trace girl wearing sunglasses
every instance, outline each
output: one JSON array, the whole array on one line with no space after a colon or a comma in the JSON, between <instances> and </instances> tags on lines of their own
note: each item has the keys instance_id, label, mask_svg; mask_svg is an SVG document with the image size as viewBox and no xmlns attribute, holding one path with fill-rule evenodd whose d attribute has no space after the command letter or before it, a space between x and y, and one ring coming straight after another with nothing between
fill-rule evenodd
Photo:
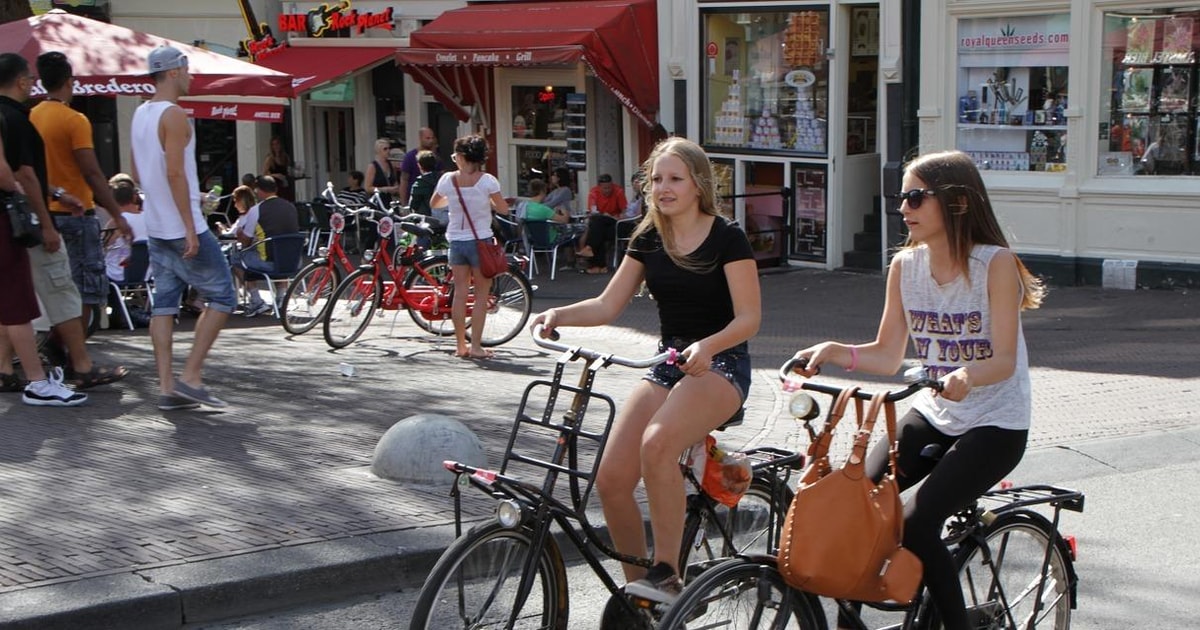
<instances>
[{"instance_id":1,"label":"girl wearing sunglasses","mask_svg":"<svg viewBox=\"0 0 1200 630\"><path fill-rule=\"evenodd\" d=\"M902 491L926 480L905 505L904 545L922 559L925 579L947 630L969 629L976 613L966 608L952 559L939 537L945 520L993 486L1014 469L1024 453L1031 413L1030 377L1019 312L1039 306L1045 289L1012 252L997 221L982 180L971 158L958 150L921 156L906 166L899 208L910 235L890 264L884 310L875 341L854 345L829 341L798 351L795 356L809 361L801 373L811 377L823 363L880 375L894 374L901 366L909 339L918 358L945 386L940 394L926 388L898 424L898 482ZM867 472L877 481L888 468L886 443L874 447L867 461ZM939 444L940 460L921 453L927 445ZM850 627L842 618L838 628Z\"/></svg>"}]
</instances>

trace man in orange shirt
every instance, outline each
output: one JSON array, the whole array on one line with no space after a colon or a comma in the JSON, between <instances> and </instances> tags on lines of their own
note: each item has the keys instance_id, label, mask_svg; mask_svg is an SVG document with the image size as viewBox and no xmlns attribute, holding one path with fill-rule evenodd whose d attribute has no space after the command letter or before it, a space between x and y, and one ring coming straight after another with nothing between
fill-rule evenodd
<instances>
[{"instance_id":1,"label":"man in orange shirt","mask_svg":"<svg viewBox=\"0 0 1200 630\"><path fill-rule=\"evenodd\" d=\"M73 72L69 60L61 52L47 52L37 58L37 70L48 96L30 111L30 120L44 140L48 179L58 187L51 192L50 215L62 238L70 263L70 271L83 306L75 321L52 321L57 334L67 346L70 361L67 367L67 381L83 388L121 380L127 371L121 367L98 367L93 364L84 346L83 326L90 311L106 303L108 288L103 247L100 238L100 221L95 215L95 202L106 208L121 234L131 238L131 233L98 162L94 150L92 127L86 116L70 107L73 90ZM54 295L40 295L49 313L54 313ZM78 206L64 204L61 200L72 197L80 201Z\"/></svg>"},{"instance_id":2,"label":"man in orange shirt","mask_svg":"<svg viewBox=\"0 0 1200 630\"><path fill-rule=\"evenodd\" d=\"M614 185L611 174L601 174L597 179L597 185L589 192L587 204L589 215L586 237L587 247L591 252L591 259L586 273L593 274L607 273L606 261L607 257L607 242L614 233L616 223L628 204L623 188Z\"/></svg>"}]
</instances>

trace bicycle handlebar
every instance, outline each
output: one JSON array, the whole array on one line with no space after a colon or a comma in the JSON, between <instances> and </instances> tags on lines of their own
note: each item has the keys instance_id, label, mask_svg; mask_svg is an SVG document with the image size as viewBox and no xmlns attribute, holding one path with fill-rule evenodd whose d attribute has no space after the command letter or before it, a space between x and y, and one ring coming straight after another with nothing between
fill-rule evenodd
<instances>
[{"instance_id":1,"label":"bicycle handlebar","mask_svg":"<svg viewBox=\"0 0 1200 630\"><path fill-rule=\"evenodd\" d=\"M555 351L569 352L578 357L588 360L601 360L608 364L614 364L634 368L647 368L663 363L681 362L682 357L678 351L672 348L667 351L645 359L634 359L606 353L581 347L573 347L557 342L559 336L557 331L553 331L550 339L542 338L541 333L544 328L539 324L532 328L531 333L534 341L538 346Z\"/></svg>"},{"instance_id":2,"label":"bicycle handlebar","mask_svg":"<svg viewBox=\"0 0 1200 630\"><path fill-rule=\"evenodd\" d=\"M907 387L887 394L885 400L889 402L895 402L911 396L924 388L929 388L941 392L943 385L940 381L929 376L927 370L921 366L917 366L906 371L904 377ZM807 363L806 359L793 357L782 365L778 375L781 382L787 382L797 367L803 368ZM845 388L805 381L800 384L801 389L819 392L837 397ZM860 389L855 394L855 399L870 400L874 394Z\"/></svg>"}]
</instances>

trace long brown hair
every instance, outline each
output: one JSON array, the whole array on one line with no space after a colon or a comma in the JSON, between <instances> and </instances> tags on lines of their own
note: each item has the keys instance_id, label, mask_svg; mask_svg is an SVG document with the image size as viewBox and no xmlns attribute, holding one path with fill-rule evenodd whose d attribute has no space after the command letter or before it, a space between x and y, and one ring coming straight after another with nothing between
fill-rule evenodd
<instances>
[{"instance_id":1,"label":"long brown hair","mask_svg":"<svg viewBox=\"0 0 1200 630\"><path fill-rule=\"evenodd\" d=\"M1008 242L996 218L982 178L972 159L962 151L946 151L919 156L908 163L904 170L925 182L926 186L934 191L942 209L942 216L951 257L957 267L964 272L969 269L970 254L976 244L986 244L1009 248ZM1021 309L1033 309L1040 305L1046 290L1041 279L1033 275L1014 254L1023 287ZM908 248L918 245L910 238L904 246Z\"/></svg>"},{"instance_id":2,"label":"long brown hair","mask_svg":"<svg viewBox=\"0 0 1200 630\"><path fill-rule=\"evenodd\" d=\"M670 222L657 207L655 197L651 194L653 166L657 159L666 155L672 155L680 159L687 168L698 190L698 201L701 212L719 217L715 181L712 166L707 155L700 146L683 137L670 137L658 143L641 166L643 175L640 184L644 199L645 216L631 235L631 243L636 243L639 236L653 228L657 230L667 255L680 268L696 273L711 272L717 261L699 260L687 255L680 254L673 244L673 229Z\"/></svg>"}]
</instances>

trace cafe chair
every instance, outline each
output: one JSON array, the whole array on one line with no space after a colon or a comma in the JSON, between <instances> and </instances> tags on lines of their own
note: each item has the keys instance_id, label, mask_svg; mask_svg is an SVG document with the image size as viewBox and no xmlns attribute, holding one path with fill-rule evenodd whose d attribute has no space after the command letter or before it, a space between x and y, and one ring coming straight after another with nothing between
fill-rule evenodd
<instances>
[{"instance_id":1,"label":"cafe chair","mask_svg":"<svg viewBox=\"0 0 1200 630\"><path fill-rule=\"evenodd\" d=\"M493 218L493 234L506 253L518 253L524 244L521 223L504 216L496 215Z\"/></svg>"},{"instance_id":2,"label":"cafe chair","mask_svg":"<svg viewBox=\"0 0 1200 630\"><path fill-rule=\"evenodd\" d=\"M243 268L243 277L246 282L265 280L271 299L271 304L274 316L280 318L278 298L281 292L277 292L276 283L287 282L298 272L304 261L306 235L301 232L292 234L281 234L259 240L240 250L237 255L237 263ZM245 256L241 255L260 246L265 244L268 254L268 258L274 265L273 271L265 272L247 267Z\"/></svg>"},{"instance_id":3,"label":"cafe chair","mask_svg":"<svg viewBox=\"0 0 1200 630\"><path fill-rule=\"evenodd\" d=\"M638 223L642 220L642 216L635 216L616 220L614 225L613 240L613 255L611 267L614 270L619 267L621 256L625 248L627 248L632 234Z\"/></svg>"},{"instance_id":4,"label":"cafe chair","mask_svg":"<svg viewBox=\"0 0 1200 630\"><path fill-rule=\"evenodd\" d=\"M550 265L550 279L554 281L557 268L557 256L560 249L569 245L575 241L577 235L566 230L564 225L557 224L546 220L524 220L523 225L523 231L526 251L530 259L532 274L537 275L537 254L544 254L548 256Z\"/></svg>"},{"instance_id":5,"label":"cafe chair","mask_svg":"<svg viewBox=\"0 0 1200 630\"><path fill-rule=\"evenodd\" d=\"M116 296L116 303L119 308L127 326L131 331L136 329L126 302L131 299L140 296L144 297L146 307L144 312L149 313L153 306L153 295L151 290L150 269L148 246L146 240L133 243L130 247L130 254L124 266L124 280L119 282L110 279L109 283L110 289Z\"/></svg>"}]
</instances>

